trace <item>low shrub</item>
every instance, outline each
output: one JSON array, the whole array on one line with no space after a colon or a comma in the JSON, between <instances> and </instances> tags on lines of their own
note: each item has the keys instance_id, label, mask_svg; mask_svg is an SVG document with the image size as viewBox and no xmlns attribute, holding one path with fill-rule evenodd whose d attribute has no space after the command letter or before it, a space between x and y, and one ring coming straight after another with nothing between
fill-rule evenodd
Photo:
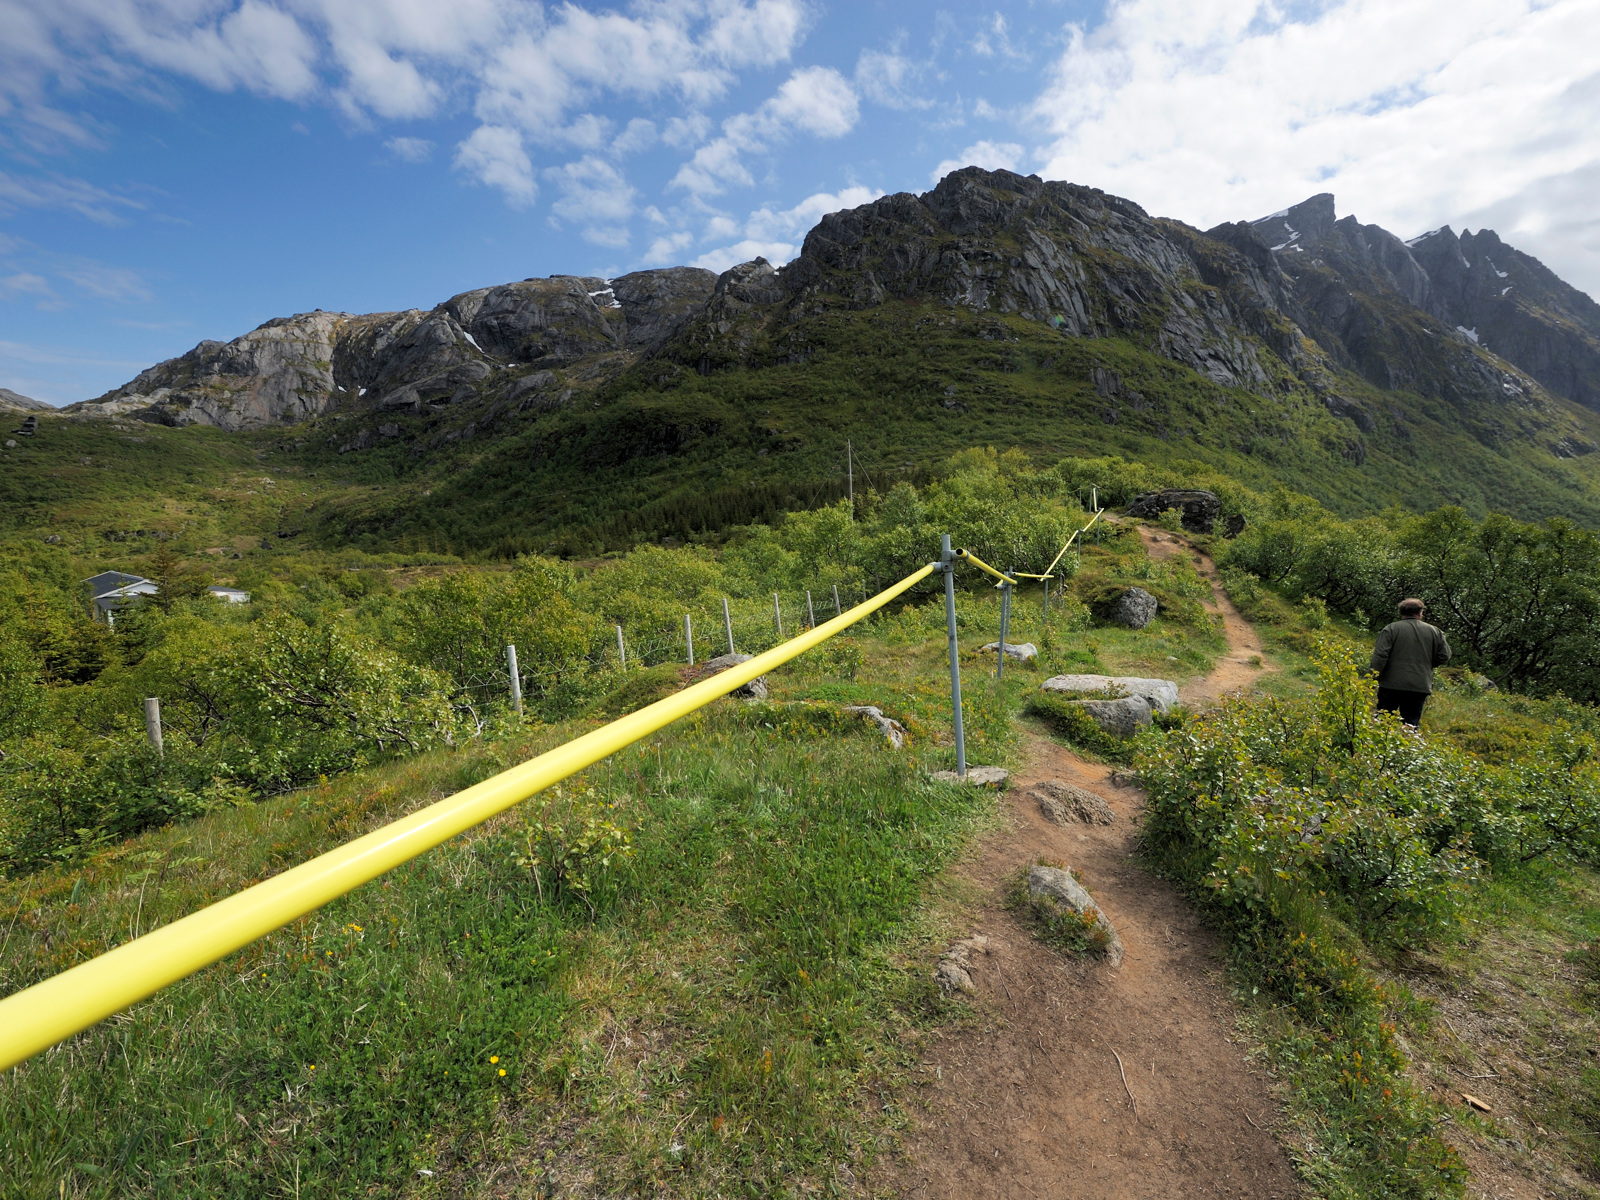
<instances>
[{"instance_id":1,"label":"low shrub","mask_svg":"<svg viewBox=\"0 0 1600 1200\"><path fill-rule=\"evenodd\" d=\"M1044 722L1055 735L1076 749L1119 762L1129 761L1132 753L1131 743L1106 732L1081 705L1052 693L1036 692L1027 700L1024 711ZM1095 698L1088 693L1079 698Z\"/></svg>"}]
</instances>

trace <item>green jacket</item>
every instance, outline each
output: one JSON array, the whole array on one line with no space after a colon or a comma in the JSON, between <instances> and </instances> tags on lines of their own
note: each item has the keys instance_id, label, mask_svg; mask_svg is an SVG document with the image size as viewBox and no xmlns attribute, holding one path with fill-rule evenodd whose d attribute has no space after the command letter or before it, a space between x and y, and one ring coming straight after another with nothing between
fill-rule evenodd
<instances>
[{"instance_id":1,"label":"green jacket","mask_svg":"<svg viewBox=\"0 0 1600 1200\"><path fill-rule=\"evenodd\" d=\"M1402 618L1385 627L1378 635L1370 664L1372 670L1378 673L1379 686L1389 689L1432 694L1433 668L1449 663L1452 652L1442 631L1418 618Z\"/></svg>"}]
</instances>

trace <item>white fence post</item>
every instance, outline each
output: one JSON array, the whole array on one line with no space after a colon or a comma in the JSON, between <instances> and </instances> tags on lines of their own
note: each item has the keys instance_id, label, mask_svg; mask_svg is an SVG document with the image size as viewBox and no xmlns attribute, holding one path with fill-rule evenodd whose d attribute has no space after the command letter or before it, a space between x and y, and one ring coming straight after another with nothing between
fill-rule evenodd
<instances>
[{"instance_id":1,"label":"white fence post","mask_svg":"<svg viewBox=\"0 0 1600 1200\"><path fill-rule=\"evenodd\" d=\"M731 655L736 653L728 600L725 596L722 603L728 647L728 653Z\"/></svg>"},{"instance_id":2,"label":"white fence post","mask_svg":"<svg viewBox=\"0 0 1600 1200\"><path fill-rule=\"evenodd\" d=\"M617 642L619 654L619 666L626 666L626 655L623 628L619 623L616 627Z\"/></svg>"},{"instance_id":3,"label":"white fence post","mask_svg":"<svg viewBox=\"0 0 1600 1200\"><path fill-rule=\"evenodd\" d=\"M160 756L164 757L164 748L159 698L149 697L144 700L144 712L147 738Z\"/></svg>"},{"instance_id":4,"label":"white fence post","mask_svg":"<svg viewBox=\"0 0 1600 1200\"><path fill-rule=\"evenodd\" d=\"M816 625L811 591L808 589L806 592L808 623L808 628L815 628Z\"/></svg>"},{"instance_id":5,"label":"white fence post","mask_svg":"<svg viewBox=\"0 0 1600 1200\"><path fill-rule=\"evenodd\" d=\"M695 662L691 618L690 614L686 613L684 621L688 665L694 665Z\"/></svg>"},{"instance_id":6,"label":"white fence post","mask_svg":"<svg viewBox=\"0 0 1600 1200\"><path fill-rule=\"evenodd\" d=\"M512 644L506 644L506 657L510 680L510 693L513 707L517 714L523 714L523 701L516 647Z\"/></svg>"},{"instance_id":7,"label":"white fence post","mask_svg":"<svg viewBox=\"0 0 1600 1200\"><path fill-rule=\"evenodd\" d=\"M775 621L779 640L783 641L783 630L781 614L781 607L778 593L773 593Z\"/></svg>"},{"instance_id":8,"label":"white fence post","mask_svg":"<svg viewBox=\"0 0 1600 1200\"><path fill-rule=\"evenodd\" d=\"M837 583L832 588L836 611L836 616L842 615L842 606L838 590Z\"/></svg>"}]
</instances>

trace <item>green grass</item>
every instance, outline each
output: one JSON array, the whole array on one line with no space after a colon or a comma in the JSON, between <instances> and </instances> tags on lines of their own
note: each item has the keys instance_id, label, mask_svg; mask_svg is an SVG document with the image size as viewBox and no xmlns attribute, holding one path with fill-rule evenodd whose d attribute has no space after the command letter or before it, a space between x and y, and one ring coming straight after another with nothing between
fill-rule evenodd
<instances>
[{"instance_id":1,"label":"green grass","mask_svg":"<svg viewBox=\"0 0 1600 1200\"><path fill-rule=\"evenodd\" d=\"M0 1081L0 1196L240 1195L456 1194L492 1159L531 1177L630 1192L797 1194L870 1157L894 1121L865 1102L913 1056L920 1027L947 1013L926 972L927 898L937 873L993 813L993 794L930 782L925 769L948 764L948 712L940 712L942 646L869 644L869 670L845 686L802 663L775 675L773 705L724 702L601 764L562 789L422 857L15 1070ZM582 725L420 758L148 835L78 866L2 885L0 987L11 992L568 737ZM525 822L593 793L633 835L634 855L602 878L587 904L540 889L516 859L527 851ZM840 685L859 690L918 730L910 752L892 753L869 725L813 720L802 701ZM1019 685L998 689L972 678L967 716L972 746L992 761L1013 755L1009 718Z\"/></svg>"}]
</instances>

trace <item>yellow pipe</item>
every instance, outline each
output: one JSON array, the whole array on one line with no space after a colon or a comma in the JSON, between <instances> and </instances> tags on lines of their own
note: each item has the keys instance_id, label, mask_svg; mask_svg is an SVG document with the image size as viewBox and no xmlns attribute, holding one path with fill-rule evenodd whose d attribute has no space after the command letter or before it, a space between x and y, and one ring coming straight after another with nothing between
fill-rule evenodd
<instances>
[{"instance_id":1,"label":"yellow pipe","mask_svg":"<svg viewBox=\"0 0 1600 1200\"><path fill-rule=\"evenodd\" d=\"M960 549L955 552L956 559L970 562L993 577L1004 583L1014 584L1016 580L991 566L966 549Z\"/></svg>"},{"instance_id":2,"label":"yellow pipe","mask_svg":"<svg viewBox=\"0 0 1600 1200\"><path fill-rule=\"evenodd\" d=\"M775 648L316 858L0 1001L0 1070L5 1070L442 843L783 664L861 620L941 568L933 562L869 600Z\"/></svg>"}]
</instances>

